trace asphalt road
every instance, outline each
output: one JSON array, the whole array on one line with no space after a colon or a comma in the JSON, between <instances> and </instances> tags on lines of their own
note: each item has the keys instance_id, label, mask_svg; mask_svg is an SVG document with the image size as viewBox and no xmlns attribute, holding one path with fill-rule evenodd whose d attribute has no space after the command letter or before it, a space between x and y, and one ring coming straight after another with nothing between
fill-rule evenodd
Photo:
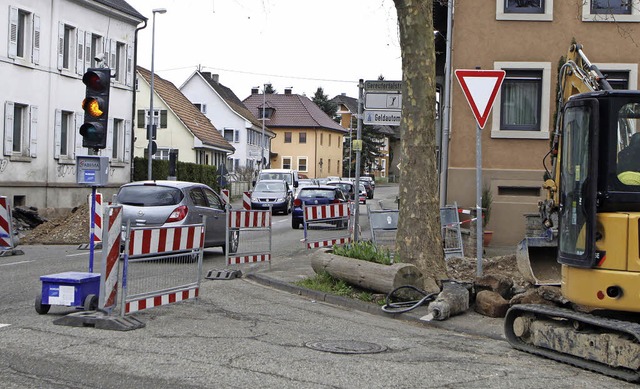
<instances>
[{"instance_id":1,"label":"asphalt road","mask_svg":"<svg viewBox=\"0 0 640 389\"><path fill-rule=\"evenodd\" d=\"M462 388L636 387L620 381L514 350L504 341L402 321L316 301L298 294L273 289L244 278L229 280L203 280L199 299L150 309L134 315L145 324L144 328L126 332L54 325L53 320L77 310L54 305L48 315L38 315L34 309L34 297L40 287L39 276L64 271L86 271L89 254L72 246L23 246L24 255L0 258L0 386L4 388L390 388ZM297 266L307 253L298 240L303 230L292 231L285 215L274 219L274 239L286 239L291 247L289 256L275 255L271 265L246 266L243 271L265 274L286 273L292 279L303 278L310 270L305 266ZM224 266L224 257L218 248L206 252L203 269ZM345 355L345 351L368 352Z\"/></svg>"}]
</instances>

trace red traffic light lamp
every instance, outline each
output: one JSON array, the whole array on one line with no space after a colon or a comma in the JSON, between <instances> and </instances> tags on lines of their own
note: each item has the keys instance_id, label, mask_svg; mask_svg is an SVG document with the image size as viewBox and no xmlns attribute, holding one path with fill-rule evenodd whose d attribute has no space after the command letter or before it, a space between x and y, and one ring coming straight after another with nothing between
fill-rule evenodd
<instances>
[{"instance_id":1,"label":"red traffic light lamp","mask_svg":"<svg viewBox=\"0 0 640 389\"><path fill-rule=\"evenodd\" d=\"M80 128L80 134L83 138L83 147L98 149L106 149L108 119L108 115L110 84L111 72L109 68L90 68L84 75L82 80L86 87L86 91L85 98L82 103L82 107L84 111L84 123Z\"/></svg>"}]
</instances>

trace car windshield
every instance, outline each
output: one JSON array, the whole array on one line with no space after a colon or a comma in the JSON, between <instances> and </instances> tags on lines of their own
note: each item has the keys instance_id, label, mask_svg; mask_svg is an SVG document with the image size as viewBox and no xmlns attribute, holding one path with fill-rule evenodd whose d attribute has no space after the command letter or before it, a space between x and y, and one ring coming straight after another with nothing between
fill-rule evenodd
<instances>
[{"instance_id":1,"label":"car windshield","mask_svg":"<svg viewBox=\"0 0 640 389\"><path fill-rule=\"evenodd\" d=\"M345 192L349 192L353 190L352 187L352 185L347 183L337 183L331 184L332 183L328 184L331 185L336 186L341 189Z\"/></svg>"},{"instance_id":2,"label":"car windshield","mask_svg":"<svg viewBox=\"0 0 640 389\"><path fill-rule=\"evenodd\" d=\"M303 188L299 194L299 198L321 198L334 199L334 191L329 189L321 189Z\"/></svg>"},{"instance_id":3,"label":"car windshield","mask_svg":"<svg viewBox=\"0 0 640 389\"><path fill-rule=\"evenodd\" d=\"M121 188L117 196L117 199L120 204L128 205L147 206L165 206L176 205L182 201L183 195L180 189L171 187L154 185L135 185L133 186L125 186Z\"/></svg>"},{"instance_id":4,"label":"car windshield","mask_svg":"<svg viewBox=\"0 0 640 389\"><path fill-rule=\"evenodd\" d=\"M292 184L291 180L293 176L289 173L261 173L259 177L260 180L283 180L287 182L290 186Z\"/></svg>"},{"instance_id":5,"label":"car windshield","mask_svg":"<svg viewBox=\"0 0 640 389\"><path fill-rule=\"evenodd\" d=\"M255 187L253 191L260 192L284 192L285 188L284 186L284 182L274 183L270 183L258 182Z\"/></svg>"}]
</instances>

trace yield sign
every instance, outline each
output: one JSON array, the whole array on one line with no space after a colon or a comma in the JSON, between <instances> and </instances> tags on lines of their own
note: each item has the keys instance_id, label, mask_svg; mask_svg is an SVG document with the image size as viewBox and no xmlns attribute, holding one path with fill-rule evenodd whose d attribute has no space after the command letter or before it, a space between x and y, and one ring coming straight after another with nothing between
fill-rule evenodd
<instances>
[{"instance_id":1,"label":"yield sign","mask_svg":"<svg viewBox=\"0 0 640 389\"><path fill-rule=\"evenodd\" d=\"M488 116L494 103L495 98L500 88L505 76L505 70L466 70L460 69L454 72L480 128L484 128Z\"/></svg>"}]
</instances>

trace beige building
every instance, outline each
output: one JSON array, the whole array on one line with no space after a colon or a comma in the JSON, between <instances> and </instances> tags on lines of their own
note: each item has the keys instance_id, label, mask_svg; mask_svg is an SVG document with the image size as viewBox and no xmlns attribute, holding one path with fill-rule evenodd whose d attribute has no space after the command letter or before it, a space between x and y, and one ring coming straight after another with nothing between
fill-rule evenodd
<instances>
[{"instance_id":1,"label":"beige building","mask_svg":"<svg viewBox=\"0 0 640 389\"><path fill-rule=\"evenodd\" d=\"M243 101L246 107L260 120L264 111L268 128L276 134L271 145L270 168L281 168L298 170L300 174L313 178L322 178L330 176L342 176L343 138L347 131L332 119L307 97L291 93L291 89L285 89L285 94L259 94L258 89L253 89L252 94Z\"/></svg>"},{"instance_id":2,"label":"beige building","mask_svg":"<svg viewBox=\"0 0 640 389\"><path fill-rule=\"evenodd\" d=\"M455 8L452 35L452 69L501 69L506 71L506 77L485 128L481 132L483 185L491 190L493 197L492 213L487 229L494 231L492 245L515 245L524 237L525 213L537 213L537 202L545 196L542 186L544 170L543 161L549 149L549 133L554 125L554 120L558 64L573 40L583 45L585 53L612 82L615 88L637 89L639 49L636 39L640 30L640 2L636 0L629 2L632 6L627 7L621 1L610 1L611 9L599 7L602 1L588 0L547 0L531 1L521 6L514 0L468 1L455 1ZM476 158L476 123L459 85L452 75L451 88L451 117L446 196L446 204L458 203L463 208L475 208Z\"/></svg>"}]
</instances>

